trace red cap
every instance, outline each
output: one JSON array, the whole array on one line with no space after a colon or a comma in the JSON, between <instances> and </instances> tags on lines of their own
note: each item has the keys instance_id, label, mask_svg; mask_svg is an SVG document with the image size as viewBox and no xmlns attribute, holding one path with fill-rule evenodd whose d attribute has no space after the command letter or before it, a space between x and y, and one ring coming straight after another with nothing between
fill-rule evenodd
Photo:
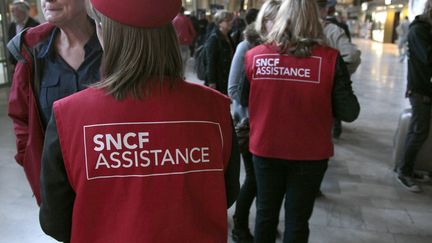
<instances>
[{"instance_id":1,"label":"red cap","mask_svg":"<svg viewBox=\"0 0 432 243\"><path fill-rule=\"evenodd\" d=\"M150 28L161 27L171 22L174 17L178 14L182 5L181 0L91 0L93 7L98 11L109 18L123 24L135 27Z\"/></svg>"}]
</instances>

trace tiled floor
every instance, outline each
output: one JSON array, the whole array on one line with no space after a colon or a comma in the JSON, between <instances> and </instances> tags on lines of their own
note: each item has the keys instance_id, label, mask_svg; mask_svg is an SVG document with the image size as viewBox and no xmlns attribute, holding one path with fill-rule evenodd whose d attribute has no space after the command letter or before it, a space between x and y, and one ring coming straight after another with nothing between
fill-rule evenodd
<instances>
[{"instance_id":1,"label":"tiled floor","mask_svg":"<svg viewBox=\"0 0 432 243\"><path fill-rule=\"evenodd\" d=\"M344 132L341 138L336 142L335 155L331 160L329 169L325 177L322 187L325 196L318 199L311 221L310 242L321 243L432 243L432 184L423 184L424 193L416 194L404 190L395 182L392 171L392 145L399 114L403 109L409 106L403 96L405 85L406 63L398 63L395 45L384 44L358 39L354 41L362 48L362 64L357 73L353 76L354 88L362 106L362 111L358 120L351 124L344 124ZM38 225L38 210L22 170L13 160L15 148L11 122L6 116L7 89L0 89L0 243L42 243L55 242L43 234ZM186 76L190 80L198 82L192 73L188 72ZM251 215L251 227L253 227L253 216L256 211L253 207ZM280 231L282 232L283 217L281 217ZM228 213L232 215L233 208Z\"/></svg>"}]
</instances>

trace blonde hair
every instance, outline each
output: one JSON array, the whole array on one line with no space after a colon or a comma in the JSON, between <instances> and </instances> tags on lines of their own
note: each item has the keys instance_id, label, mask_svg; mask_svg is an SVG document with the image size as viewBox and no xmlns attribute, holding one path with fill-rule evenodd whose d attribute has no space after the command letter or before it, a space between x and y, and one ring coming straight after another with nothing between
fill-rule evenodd
<instances>
[{"instance_id":1,"label":"blonde hair","mask_svg":"<svg viewBox=\"0 0 432 243\"><path fill-rule=\"evenodd\" d=\"M234 18L233 13L229 12L225 10L221 10L217 12L216 12L213 19L217 27L221 22L222 22L226 20L232 20Z\"/></svg>"},{"instance_id":2,"label":"blonde hair","mask_svg":"<svg viewBox=\"0 0 432 243\"><path fill-rule=\"evenodd\" d=\"M104 89L110 94L119 100L131 95L136 98L141 98L146 95L150 95L151 87L167 82L171 88L183 77L182 65L182 61L175 31L171 23L159 28L139 28L133 27L119 23L105 16L92 7L92 14L96 22L100 23L102 28L102 36L104 48L101 70L102 81L93 86Z\"/></svg>"},{"instance_id":3,"label":"blonde hair","mask_svg":"<svg viewBox=\"0 0 432 243\"><path fill-rule=\"evenodd\" d=\"M323 33L323 29L320 21L320 17L316 0L284 0L282 3L275 20L274 26L268 36L267 42L276 44L279 48L279 53L289 53L298 56L310 56L313 46L318 43L320 44L325 43L325 37Z\"/></svg>"},{"instance_id":4,"label":"blonde hair","mask_svg":"<svg viewBox=\"0 0 432 243\"><path fill-rule=\"evenodd\" d=\"M275 19L281 3L280 1L272 0L267 0L261 7L257 16L255 23L255 30L258 32L262 39L264 39L267 34L265 27L265 21L270 20L274 21Z\"/></svg>"}]
</instances>

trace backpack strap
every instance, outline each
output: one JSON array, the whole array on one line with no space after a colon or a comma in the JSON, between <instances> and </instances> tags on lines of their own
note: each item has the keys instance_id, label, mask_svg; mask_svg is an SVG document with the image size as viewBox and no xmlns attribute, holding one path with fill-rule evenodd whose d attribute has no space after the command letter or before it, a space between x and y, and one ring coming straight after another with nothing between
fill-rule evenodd
<instances>
[{"instance_id":1,"label":"backpack strap","mask_svg":"<svg viewBox=\"0 0 432 243\"><path fill-rule=\"evenodd\" d=\"M21 32L17 35L11 39L7 45L7 48L13 57L18 61L25 63L29 62L28 61L24 56L21 51L22 46L24 48L23 49L32 60L32 53L28 46L24 44L24 38L25 34L29 28L26 28Z\"/></svg>"}]
</instances>

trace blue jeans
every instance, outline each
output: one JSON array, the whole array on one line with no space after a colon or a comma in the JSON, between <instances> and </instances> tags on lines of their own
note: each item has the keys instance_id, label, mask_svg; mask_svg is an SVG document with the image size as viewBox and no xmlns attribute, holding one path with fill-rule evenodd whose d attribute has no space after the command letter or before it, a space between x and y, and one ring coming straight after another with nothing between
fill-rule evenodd
<instances>
[{"instance_id":1,"label":"blue jeans","mask_svg":"<svg viewBox=\"0 0 432 243\"><path fill-rule=\"evenodd\" d=\"M274 159L259 157L254 155L253 159L257 184L257 211L255 231L255 242L260 243L268 243L275 242L280 209L285 195L285 220L284 243L292 242L299 243L308 241L309 231L308 221L312 214L315 198L320 186L328 164L328 159L313 161L298 161Z\"/></svg>"},{"instance_id":2,"label":"blue jeans","mask_svg":"<svg viewBox=\"0 0 432 243\"><path fill-rule=\"evenodd\" d=\"M242 152L242 154L246 175L245 180L242 186L238 197L236 202L236 206L234 216L236 219L236 228L243 229L249 229L249 218L250 208L254 199L256 195L256 183L254 169L252 159L252 154L248 151Z\"/></svg>"},{"instance_id":3,"label":"blue jeans","mask_svg":"<svg viewBox=\"0 0 432 243\"><path fill-rule=\"evenodd\" d=\"M412 114L405 143L404 152L402 159L402 163L400 169L400 173L405 176L412 176L414 169L414 163L418 152L425 141L428 137L430 127L430 123L432 108L431 102L430 98L414 93L409 96L409 98L412 108Z\"/></svg>"}]
</instances>

